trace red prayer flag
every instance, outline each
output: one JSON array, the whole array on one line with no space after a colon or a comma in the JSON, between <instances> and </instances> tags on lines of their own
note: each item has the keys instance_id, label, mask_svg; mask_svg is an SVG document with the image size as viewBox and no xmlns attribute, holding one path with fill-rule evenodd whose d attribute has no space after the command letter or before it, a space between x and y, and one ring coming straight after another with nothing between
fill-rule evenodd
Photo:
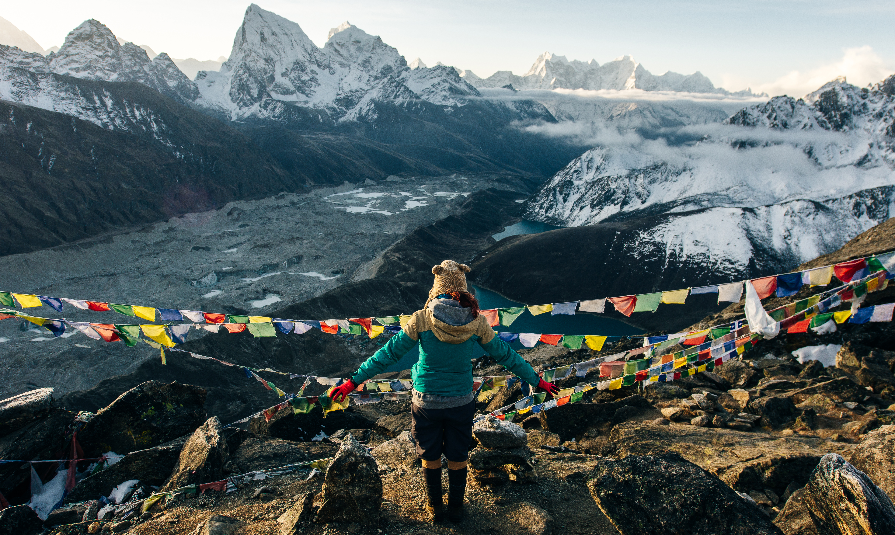
<instances>
[{"instance_id":1,"label":"red prayer flag","mask_svg":"<svg viewBox=\"0 0 895 535\"><path fill-rule=\"evenodd\" d=\"M787 332L791 334L796 333L806 333L808 329L811 320L807 319L794 324L789 328Z\"/></svg>"},{"instance_id":2,"label":"red prayer flag","mask_svg":"<svg viewBox=\"0 0 895 535\"><path fill-rule=\"evenodd\" d=\"M721 366L723 363L723 358L719 357L714 362L715 366Z\"/></svg>"},{"instance_id":3,"label":"red prayer flag","mask_svg":"<svg viewBox=\"0 0 895 535\"><path fill-rule=\"evenodd\" d=\"M207 490L214 490L219 492L223 492L226 489L227 483L226 479L221 481L201 484L199 486L200 494L202 494Z\"/></svg>"},{"instance_id":4,"label":"red prayer flag","mask_svg":"<svg viewBox=\"0 0 895 535\"><path fill-rule=\"evenodd\" d=\"M356 323L362 326L369 336L371 330L372 324L372 318L350 318L349 321Z\"/></svg>"},{"instance_id":5,"label":"red prayer flag","mask_svg":"<svg viewBox=\"0 0 895 535\"><path fill-rule=\"evenodd\" d=\"M644 370L636 372L635 377L635 381L638 381L637 382L646 380L648 378L649 374L648 370Z\"/></svg>"},{"instance_id":6,"label":"red prayer flag","mask_svg":"<svg viewBox=\"0 0 895 535\"><path fill-rule=\"evenodd\" d=\"M247 326L246 324L234 323L226 323L222 324L229 333L235 333L244 332Z\"/></svg>"},{"instance_id":7,"label":"red prayer flag","mask_svg":"<svg viewBox=\"0 0 895 535\"><path fill-rule=\"evenodd\" d=\"M223 324L226 320L226 315L224 314L206 313L202 313L207 323L216 324Z\"/></svg>"},{"instance_id":8,"label":"red prayer flag","mask_svg":"<svg viewBox=\"0 0 895 535\"><path fill-rule=\"evenodd\" d=\"M708 333L701 336L685 339L682 343L682 345L689 346L695 346L700 345L705 342L708 335Z\"/></svg>"},{"instance_id":9,"label":"red prayer flag","mask_svg":"<svg viewBox=\"0 0 895 535\"><path fill-rule=\"evenodd\" d=\"M801 312L795 315L784 319L780 321L780 329L786 329L804 320L806 315L805 312Z\"/></svg>"},{"instance_id":10,"label":"red prayer flag","mask_svg":"<svg viewBox=\"0 0 895 535\"><path fill-rule=\"evenodd\" d=\"M506 415L504 414L498 414L500 415L496 415L496 418L500 420L504 420L506 419Z\"/></svg>"},{"instance_id":11,"label":"red prayer flag","mask_svg":"<svg viewBox=\"0 0 895 535\"><path fill-rule=\"evenodd\" d=\"M707 350L700 351L698 354L698 361L703 361L708 359L711 355L711 350L709 349L705 349Z\"/></svg>"},{"instance_id":12,"label":"red prayer flag","mask_svg":"<svg viewBox=\"0 0 895 535\"><path fill-rule=\"evenodd\" d=\"M547 344L556 346L562 338L563 335L549 334L541 334L540 341Z\"/></svg>"},{"instance_id":13,"label":"red prayer flag","mask_svg":"<svg viewBox=\"0 0 895 535\"><path fill-rule=\"evenodd\" d=\"M0 314L0 320L9 319L9 318L13 318L16 316L4 314Z\"/></svg>"},{"instance_id":14,"label":"red prayer flag","mask_svg":"<svg viewBox=\"0 0 895 535\"><path fill-rule=\"evenodd\" d=\"M607 299L613 304L617 311L630 318L630 316L636 306L637 299L633 294L628 296L618 297L611 297Z\"/></svg>"},{"instance_id":15,"label":"red prayer flag","mask_svg":"<svg viewBox=\"0 0 895 535\"><path fill-rule=\"evenodd\" d=\"M490 326L494 327L499 325L499 317L497 309L490 309L486 310L479 310L480 314L484 316L488 321Z\"/></svg>"},{"instance_id":16,"label":"red prayer flag","mask_svg":"<svg viewBox=\"0 0 895 535\"><path fill-rule=\"evenodd\" d=\"M570 402L571 398L571 396L567 396L557 399L557 406L561 406L566 404Z\"/></svg>"},{"instance_id":17,"label":"red prayer flag","mask_svg":"<svg viewBox=\"0 0 895 535\"><path fill-rule=\"evenodd\" d=\"M120 340L118 333L115 329L114 325L108 324L100 324L90 323L91 327L102 337L104 341L109 342L114 342Z\"/></svg>"},{"instance_id":18,"label":"red prayer flag","mask_svg":"<svg viewBox=\"0 0 895 535\"><path fill-rule=\"evenodd\" d=\"M107 303L87 301L88 309L94 311L110 311L111 309Z\"/></svg>"},{"instance_id":19,"label":"red prayer flag","mask_svg":"<svg viewBox=\"0 0 895 535\"><path fill-rule=\"evenodd\" d=\"M867 264L865 259L862 258L836 264L834 267L834 274L841 282L848 283L853 279L856 273L866 268Z\"/></svg>"},{"instance_id":20,"label":"red prayer flag","mask_svg":"<svg viewBox=\"0 0 895 535\"><path fill-rule=\"evenodd\" d=\"M324 332L331 334L335 334L339 332L339 325L337 324L330 326L324 322L320 322L320 329Z\"/></svg>"},{"instance_id":21,"label":"red prayer flag","mask_svg":"<svg viewBox=\"0 0 895 535\"><path fill-rule=\"evenodd\" d=\"M681 377L681 373L679 372L674 372L674 376L673 374L674 380L679 380Z\"/></svg>"},{"instance_id":22,"label":"red prayer flag","mask_svg":"<svg viewBox=\"0 0 895 535\"><path fill-rule=\"evenodd\" d=\"M777 286L777 280L776 276L767 277L751 280L751 281L760 299L764 299L775 294Z\"/></svg>"}]
</instances>

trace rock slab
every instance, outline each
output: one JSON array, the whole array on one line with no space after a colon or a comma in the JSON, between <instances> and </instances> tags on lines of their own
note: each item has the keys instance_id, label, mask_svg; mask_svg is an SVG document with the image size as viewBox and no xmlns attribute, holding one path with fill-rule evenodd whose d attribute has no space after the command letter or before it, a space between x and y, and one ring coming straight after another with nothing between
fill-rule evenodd
<instances>
[{"instance_id":1,"label":"rock slab","mask_svg":"<svg viewBox=\"0 0 895 535\"><path fill-rule=\"evenodd\" d=\"M40 388L11 397L0 401L0 436L3 436L20 428L44 416L52 405L53 399L52 395L54 388Z\"/></svg>"},{"instance_id":2,"label":"rock slab","mask_svg":"<svg viewBox=\"0 0 895 535\"><path fill-rule=\"evenodd\" d=\"M839 454L826 454L821 460L805 487L793 493L774 522L787 534L813 535L844 534L880 535L895 533L895 507L887 495L865 474L847 462Z\"/></svg>"},{"instance_id":3,"label":"rock slab","mask_svg":"<svg viewBox=\"0 0 895 535\"><path fill-rule=\"evenodd\" d=\"M587 485L598 506L622 535L673 535L685 533L695 535L778 535L782 533L755 503L746 500L714 476L674 452L656 456L629 456L621 460L605 459L598 462Z\"/></svg>"},{"instance_id":4,"label":"rock slab","mask_svg":"<svg viewBox=\"0 0 895 535\"><path fill-rule=\"evenodd\" d=\"M527 444L527 436L525 430L518 425L513 423L498 419L489 415L473 425L472 432L476 439L482 447L492 449L512 449L525 447Z\"/></svg>"},{"instance_id":5,"label":"rock slab","mask_svg":"<svg viewBox=\"0 0 895 535\"><path fill-rule=\"evenodd\" d=\"M340 449L327 468L323 488L323 502L314 521L326 523L331 522L374 523L378 522L383 496L383 486L376 461L368 451L349 434L342 442Z\"/></svg>"},{"instance_id":6,"label":"rock slab","mask_svg":"<svg viewBox=\"0 0 895 535\"><path fill-rule=\"evenodd\" d=\"M19 505L21 506L9 507L0 511L0 535L36 535L43 532L43 523L32 509L26 505Z\"/></svg>"},{"instance_id":7,"label":"rock slab","mask_svg":"<svg viewBox=\"0 0 895 535\"><path fill-rule=\"evenodd\" d=\"M895 495L895 425L885 425L867 434L856 449L850 461L853 466L866 474L891 498Z\"/></svg>"},{"instance_id":8,"label":"rock slab","mask_svg":"<svg viewBox=\"0 0 895 535\"><path fill-rule=\"evenodd\" d=\"M223 479L223 468L229 457L227 442L223 435L223 426L216 416L209 419L190 436L180 453L178 462L172 474L162 490L172 490L186 485L213 482Z\"/></svg>"}]
</instances>

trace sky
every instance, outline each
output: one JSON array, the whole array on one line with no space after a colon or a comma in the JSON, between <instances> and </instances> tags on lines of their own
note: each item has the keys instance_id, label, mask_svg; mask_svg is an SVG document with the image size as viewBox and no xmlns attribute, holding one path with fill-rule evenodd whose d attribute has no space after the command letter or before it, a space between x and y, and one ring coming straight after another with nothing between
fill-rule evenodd
<instances>
[{"instance_id":1,"label":"sky","mask_svg":"<svg viewBox=\"0 0 895 535\"><path fill-rule=\"evenodd\" d=\"M895 2L884 0L849 2L825 0L742 0L735 2L712 0L629 0L625 1L577 0L547 3L540 0L326 0L260 0L259 6L298 23L316 44L323 46L329 29L347 21L393 46L410 61L419 56L430 67L439 61L486 77L499 69L524 74L539 55L547 51L573 59L607 62L628 54L655 75L670 71L689 74L699 70L716 85L734 91L751 87L753 91L800 96L843 74L854 85L865 86L895 73ZM39 2L7 2L0 15L31 36L44 48L61 45L68 32L88 18L97 18L121 38L177 58L215 59L228 54L248 3L244 0L163 0L134 2L127 0L43 0Z\"/></svg>"}]
</instances>

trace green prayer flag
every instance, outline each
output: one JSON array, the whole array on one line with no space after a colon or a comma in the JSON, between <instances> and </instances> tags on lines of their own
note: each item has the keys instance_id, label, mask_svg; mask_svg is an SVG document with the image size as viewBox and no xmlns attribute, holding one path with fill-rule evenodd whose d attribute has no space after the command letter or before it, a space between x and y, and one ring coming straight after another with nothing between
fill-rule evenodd
<instances>
[{"instance_id":1,"label":"green prayer flag","mask_svg":"<svg viewBox=\"0 0 895 535\"><path fill-rule=\"evenodd\" d=\"M246 327L249 332L255 337L276 337L276 329L273 323L249 323Z\"/></svg>"},{"instance_id":2,"label":"green prayer flag","mask_svg":"<svg viewBox=\"0 0 895 535\"><path fill-rule=\"evenodd\" d=\"M630 386L634 384L636 376L634 375L625 375L623 378L622 382L622 386Z\"/></svg>"},{"instance_id":3,"label":"green prayer flag","mask_svg":"<svg viewBox=\"0 0 895 535\"><path fill-rule=\"evenodd\" d=\"M770 317L776 321L781 321L786 318L785 317L786 312L785 309L781 308L782 309L775 310L768 313Z\"/></svg>"},{"instance_id":4,"label":"green prayer flag","mask_svg":"<svg viewBox=\"0 0 895 535\"><path fill-rule=\"evenodd\" d=\"M655 312L661 302L662 296L662 292L657 292L655 293L636 295L636 303L633 312Z\"/></svg>"},{"instance_id":5,"label":"green prayer flag","mask_svg":"<svg viewBox=\"0 0 895 535\"><path fill-rule=\"evenodd\" d=\"M865 282L855 286L854 291L854 297L857 298L861 297L867 293L867 286L866 282Z\"/></svg>"},{"instance_id":6,"label":"green prayer flag","mask_svg":"<svg viewBox=\"0 0 895 535\"><path fill-rule=\"evenodd\" d=\"M132 347L136 345L140 338L140 334L141 330L139 325L116 325L115 325L120 337L128 347Z\"/></svg>"},{"instance_id":7,"label":"green prayer flag","mask_svg":"<svg viewBox=\"0 0 895 535\"><path fill-rule=\"evenodd\" d=\"M694 363L698 361L698 357L699 357L698 353L692 353L694 354L687 355L687 363Z\"/></svg>"},{"instance_id":8,"label":"green prayer flag","mask_svg":"<svg viewBox=\"0 0 895 535\"><path fill-rule=\"evenodd\" d=\"M719 328L715 328L711 329L710 334L711 339L716 339L724 336L730 333L730 327L721 327Z\"/></svg>"},{"instance_id":9,"label":"green prayer flag","mask_svg":"<svg viewBox=\"0 0 895 535\"><path fill-rule=\"evenodd\" d=\"M637 370L637 364L634 360L625 362L624 370L623 374L628 375L635 374Z\"/></svg>"},{"instance_id":10,"label":"green prayer flag","mask_svg":"<svg viewBox=\"0 0 895 535\"><path fill-rule=\"evenodd\" d=\"M114 311L121 314L133 317L135 316L131 305L121 304L115 304L109 303L109 307Z\"/></svg>"},{"instance_id":11,"label":"green prayer flag","mask_svg":"<svg viewBox=\"0 0 895 535\"><path fill-rule=\"evenodd\" d=\"M797 313L801 312L807 309L810 305L810 300L808 299L804 299L795 303L795 307L794 312Z\"/></svg>"},{"instance_id":12,"label":"green prayer flag","mask_svg":"<svg viewBox=\"0 0 895 535\"><path fill-rule=\"evenodd\" d=\"M347 327L344 325L339 325L339 334L351 334L350 325Z\"/></svg>"},{"instance_id":13,"label":"green prayer flag","mask_svg":"<svg viewBox=\"0 0 895 535\"><path fill-rule=\"evenodd\" d=\"M583 343L584 337L583 335L564 335L562 339L562 346L570 349L577 350L581 348Z\"/></svg>"},{"instance_id":14,"label":"green prayer flag","mask_svg":"<svg viewBox=\"0 0 895 535\"><path fill-rule=\"evenodd\" d=\"M533 397L533 404L539 404L543 403L546 397L546 392L539 392L541 393L534 394Z\"/></svg>"},{"instance_id":15,"label":"green prayer flag","mask_svg":"<svg viewBox=\"0 0 895 535\"><path fill-rule=\"evenodd\" d=\"M582 400L584 395L584 394L583 390L582 392L575 392L571 395L570 399L570 403L574 403Z\"/></svg>"},{"instance_id":16,"label":"green prayer flag","mask_svg":"<svg viewBox=\"0 0 895 535\"><path fill-rule=\"evenodd\" d=\"M328 409L332 404L332 399L327 395L320 395L318 398L318 402L324 410Z\"/></svg>"},{"instance_id":17,"label":"green prayer flag","mask_svg":"<svg viewBox=\"0 0 895 535\"><path fill-rule=\"evenodd\" d=\"M524 312L525 308L523 307L512 307L510 308L504 308L498 309L499 323L503 326L509 326Z\"/></svg>"},{"instance_id":18,"label":"green prayer flag","mask_svg":"<svg viewBox=\"0 0 895 535\"><path fill-rule=\"evenodd\" d=\"M547 382L552 382L554 379L556 370L554 369L548 369L543 372L543 380Z\"/></svg>"},{"instance_id":19,"label":"green prayer flag","mask_svg":"<svg viewBox=\"0 0 895 535\"><path fill-rule=\"evenodd\" d=\"M244 324L249 324L249 317L244 315L227 315L227 323Z\"/></svg>"},{"instance_id":20,"label":"green prayer flag","mask_svg":"<svg viewBox=\"0 0 895 535\"><path fill-rule=\"evenodd\" d=\"M349 330L350 334L355 335L364 335L367 333L366 332L362 325L351 323L349 326Z\"/></svg>"},{"instance_id":21,"label":"green prayer flag","mask_svg":"<svg viewBox=\"0 0 895 535\"><path fill-rule=\"evenodd\" d=\"M399 322L399 316L389 316L387 317L375 317L376 321L381 325L393 325Z\"/></svg>"},{"instance_id":22,"label":"green prayer flag","mask_svg":"<svg viewBox=\"0 0 895 535\"><path fill-rule=\"evenodd\" d=\"M886 270L885 268L877 257L872 257L867 259L867 264L870 272L873 273Z\"/></svg>"},{"instance_id":23,"label":"green prayer flag","mask_svg":"<svg viewBox=\"0 0 895 535\"><path fill-rule=\"evenodd\" d=\"M715 363L714 360L710 360L706 365L706 371L713 371L715 367Z\"/></svg>"},{"instance_id":24,"label":"green prayer flag","mask_svg":"<svg viewBox=\"0 0 895 535\"><path fill-rule=\"evenodd\" d=\"M4 306L11 307L15 308L15 304L11 293L5 292L0 292L0 303Z\"/></svg>"},{"instance_id":25,"label":"green prayer flag","mask_svg":"<svg viewBox=\"0 0 895 535\"><path fill-rule=\"evenodd\" d=\"M314 404L308 402L307 398L300 397L290 399L290 404L292 407L294 413L303 414L309 413L313 409Z\"/></svg>"},{"instance_id":26,"label":"green prayer flag","mask_svg":"<svg viewBox=\"0 0 895 535\"><path fill-rule=\"evenodd\" d=\"M812 318L809 327L812 328L816 328L832 320L834 315L833 313L823 313L825 314L820 314Z\"/></svg>"},{"instance_id":27,"label":"green prayer flag","mask_svg":"<svg viewBox=\"0 0 895 535\"><path fill-rule=\"evenodd\" d=\"M514 412L507 413L505 416L505 421L509 422L513 422L512 421L516 414L516 411L512 411Z\"/></svg>"},{"instance_id":28,"label":"green prayer flag","mask_svg":"<svg viewBox=\"0 0 895 535\"><path fill-rule=\"evenodd\" d=\"M636 363L636 371L642 371L648 369L650 365L651 361L651 359L642 359L635 361Z\"/></svg>"}]
</instances>

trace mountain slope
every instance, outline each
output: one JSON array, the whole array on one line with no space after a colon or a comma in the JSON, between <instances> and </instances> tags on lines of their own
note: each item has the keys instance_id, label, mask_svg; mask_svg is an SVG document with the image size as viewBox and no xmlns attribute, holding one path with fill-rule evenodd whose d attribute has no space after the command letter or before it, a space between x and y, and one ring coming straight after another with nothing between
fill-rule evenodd
<instances>
[{"instance_id":1,"label":"mountain slope","mask_svg":"<svg viewBox=\"0 0 895 535\"><path fill-rule=\"evenodd\" d=\"M15 26L9 21L0 16L0 44L18 48L23 51L28 52L41 54L45 53L44 49L28 34Z\"/></svg>"}]
</instances>

